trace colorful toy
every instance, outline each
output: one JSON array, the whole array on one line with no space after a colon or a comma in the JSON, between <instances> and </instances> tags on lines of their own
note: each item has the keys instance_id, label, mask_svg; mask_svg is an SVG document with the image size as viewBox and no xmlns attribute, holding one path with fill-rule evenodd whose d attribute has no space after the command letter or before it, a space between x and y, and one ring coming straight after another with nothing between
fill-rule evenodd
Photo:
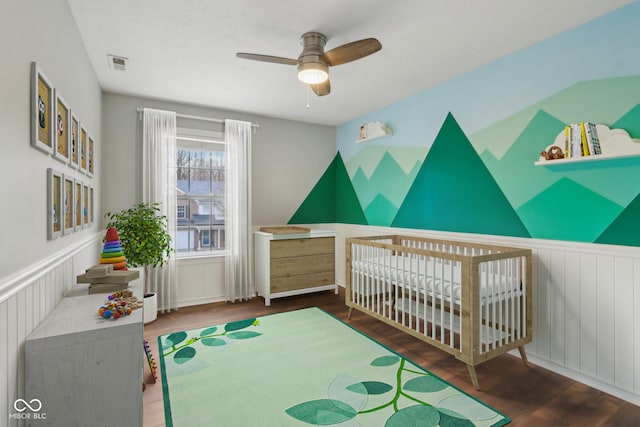
<instances>
[{"instance_id":1,"label":"colorful toy","mask_svg":"<svg viewBox=\"0 0 640 427\"><path fill-rule=\"evenodd\" d=\"M142 303L135 297L131 291L127 290L123 290L111 294L107 297L108 301L99 307L97 314L105 319L117 319L131 314L136 309L142 307Z\"/></svg>"},{"instance_id":2,"label":"colorful toy","mask_svg":"<svg viewBox=\"0 0 640 427\"><path fill-rule=\"evenodd\" d=\"M157 381L157 370L156 365L151 352L148 341L144 340L143 339L143 344L146 357L153 377L154 383Z\"/></svg>"},{"instance_id":3,"label":"colorful toy","mask_svg":"<svg viewBox=\"0 0 640 427\"><path fill-rule=\"evenodd\" d=\"M104 240L103 250L100 257L99 264L112 264L114 270L127 270L126 261L119 239L117 231L114 227L110 227L107 231Z\"/></svg>"}]
</instances>

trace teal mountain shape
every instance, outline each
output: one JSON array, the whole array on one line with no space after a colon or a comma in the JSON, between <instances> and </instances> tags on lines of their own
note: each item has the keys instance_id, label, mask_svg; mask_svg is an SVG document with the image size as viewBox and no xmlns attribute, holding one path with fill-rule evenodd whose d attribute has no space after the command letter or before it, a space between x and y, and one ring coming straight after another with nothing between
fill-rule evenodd
<instances>
[{"instance_id":1,"label":"teal mountain shape","mask_svg":"<svg viewBox=\"0 0 640 427\"><path fill-rule=\"evenodd\" d=\"M618 127L628 130L633 137L640 138L632 129L640 126L637 121L631 126L616 122L622 116L637 105L640 98L640 75L589 80L576 83L550 96L484 128L469 135L469 139L479 152L487 148L492 151L497 158L501 158L516 138L540 109L566 123L578 123L584 121L606 124L612 127ZM546 145L550 145L554 140L550 140Z\"/></svg>"},{"instance_id":2,"label":"teal mountain shape","mask_svg":"<svg viewBox=\"0 0 640 427\"><path fill-rule=\"evenodd\" d=\"M593 242L620 212L622 207L616 204L587 188L567 178L562 178L519 208L517 212L531 234L531 237L570 241Z\"/></svg>"},{"instance_id":3,"label":"teal mountain shape","mask_svg":"<svg viewBox=\"0 0 640 427\"><path fill-rule=\"evenodd\" d=\"M337 153L333 160L316 184L289 221L290 224L335 223L345 223L366 225L367 221L347 173L341 154Z\"/></svg>"},{"instance_id":4,"label":"teal mountain shape","mask_svg":"<svg viewBox=\"0 0 640 427\"><path fill-rule=\"evenodd\" d=\"M378 194L365 210L366 217L370 225L390 226L398 210L398 208L385 197L381 194Z\"/></svg>"},{"instance_id":5,"label":"teal mountain shape","mask_svg":"<svg viewBox=\"0 0 640 427\"><path fill-rule=\"evenodd\" d=\"M613 128L617 128L626 130L632 138L640 138L640 104L638 104L609 127Z\"/></svg>"},{"instance_id":6,"label":"teal mountain shape","mask_svg":"<svg viewBox=\"0 0 640 427\"><path fill-rule=\"evenodd\" d=\"M636 246L640 246L640 193L618 216L602 233L595 241L595 243Z\"/></svg>"},{"instance_id":7,"label":"teal mountain shape","mask_svg":"<svg viewBox=\"0 0 640 427\"><path fill-rule=\"evenodd\" d=\"M503 157L499 160L488 150L484 150L481 154L482 159L509 201L511 205L517 208L561 178L545 167L535 166L534 162L538 160L540 153L553 143L556 137L565 127L565 123L540 109L528 124L518 136Z\"/></svg>"},{"instance_id":8,"label":"teal mountain shape","mask_svg":"<svg viewBox=\"0 0 640 427\"><path fill-rule=\"evenodd\" d=\"M391 226L412 228L526 237L530 236L524 225L451 113L446 118Z\"/></svg>"},{"instance_id":9,"label":"teal mountain shape","mask_svg":"<svg viewBox=\"0 0 640 427\"><path fill-rule=\"evenodd\" d=\"M393 218L409 189L419 169L420 163L418 160L408 175L403 169L395 160L389 152L385 152L380 161L374 170L370 178L367 178L362 168L358 168L352 179L352 184L362 206L367 206L365 213L367 220L370 225L388 225L391 223L386 219L389 215ZM378 196L382 196L385 202L383 204L383 212L376 212L376 208L379 204ZM382 218L386 218L381 222L378 220ZM393 214L389 211L393 207Z\"/></svg>"}]
</instances>

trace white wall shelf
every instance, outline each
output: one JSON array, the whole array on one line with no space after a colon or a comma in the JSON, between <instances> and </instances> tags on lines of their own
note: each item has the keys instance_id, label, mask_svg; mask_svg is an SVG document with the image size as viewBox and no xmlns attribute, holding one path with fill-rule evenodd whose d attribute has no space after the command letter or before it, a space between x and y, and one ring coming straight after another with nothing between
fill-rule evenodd
<instances>
[{"instance_id":1,"label":"white wall shelf","mask_svg":"<svg viewBox=\"0 0 640 427\"><path fill-rule=\"evenodd\" d=\"M392 132L390 128L384 123L379 121L374 121L365 123L360 126L360 130L359 139L354 142L361 143L385 137L391 136Z\"/></svg>"},{"instance_id":2,"label":"white wall shelf","mask_svg":"<svg viewBox=\"0 0 640 427\"><path fill-rule=\"evenodd\" d=\"M567 158L551 160L539 160L533 163L537 166L556 166L570 164L591 162L595 162L618 159L631 158L640 157L640 153L632 154L609 154L603 154L581 157Z\"/></svg>"},{"instance_id":3,"label":"white wall shelf","mask_svg":"<svg viewBox=\"0 0 640 427\"><path fill-rule=\"evenodd\" d=\"M623 129L612 129L605 125L597 124L596 126L599 137L602 154L581 157L577 157L549 160L544 159L542 156L533 164L537 166L556 166L581 163L640 157L640 140L631 138L627 131ZM547 152L552 146L565 147L565 134L563 129L556 137L552 145L546 148Z\"/></svg>"}]
</instances>

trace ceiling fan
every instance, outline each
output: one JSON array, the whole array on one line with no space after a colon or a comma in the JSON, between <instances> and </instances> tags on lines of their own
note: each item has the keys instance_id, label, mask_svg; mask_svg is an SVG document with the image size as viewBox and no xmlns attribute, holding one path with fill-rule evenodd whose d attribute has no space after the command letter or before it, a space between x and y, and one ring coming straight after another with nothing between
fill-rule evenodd
<instances>
[{"instance_id":1,"label":"ceiling fan","mask_svg":"<svg viewBox=\"0 0 640 427\"><path fill-rule=\"evenodd\" d=\"M236 53L237 58L248 59L281 64L297 66L299 80L309 85L316 95L323 96L330 93L330 82L328 77L329 67L339 65L357 60L379 51L382 47L379 41L373 37L348 43L337 47L325 53L324 48L327 40L326 36L318 32L307 32L301 36L300 40L303 50L297 59L249 53Z\"/></svg>"}]
</instances>

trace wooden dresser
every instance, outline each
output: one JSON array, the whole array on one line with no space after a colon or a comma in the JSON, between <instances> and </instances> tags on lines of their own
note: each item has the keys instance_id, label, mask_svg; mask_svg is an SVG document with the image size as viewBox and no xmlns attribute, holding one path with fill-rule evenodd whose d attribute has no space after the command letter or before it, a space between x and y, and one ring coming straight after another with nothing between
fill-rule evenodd
<instances>
[{"instance_id":1,"label":"wooden dresser","mask_svg":"<svg viewBox=\"0 0 640 427\"><path fill-rule=\"evenodd\" d=\"M270 299L325 290L334 290L337 295L338 290L335 278L335 232L328 231L310 230L309 232L291 233L271 233L258 231L254 233L255 269L256 291L265 298L265 305L270 305Z\"/></svg>"}]
</instances>

